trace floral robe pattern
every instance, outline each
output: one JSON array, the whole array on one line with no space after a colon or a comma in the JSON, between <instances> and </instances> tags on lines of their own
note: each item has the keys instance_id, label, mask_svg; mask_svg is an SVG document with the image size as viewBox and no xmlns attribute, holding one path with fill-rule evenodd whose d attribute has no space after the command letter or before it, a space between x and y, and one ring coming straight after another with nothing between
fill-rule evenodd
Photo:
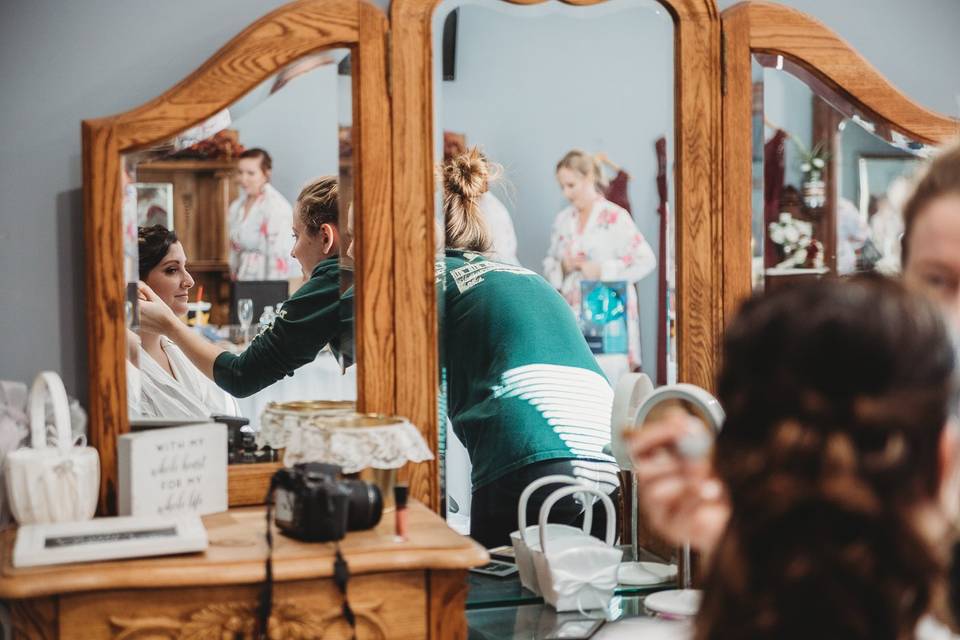
<instances>
[{"instance_id":1,"label":"floral robe pattern","mask_svg":"<svg viewBox=\"0 0 960 640\"><path fill-rule=\"evenodd\" d=\"M245 191L230 204L228 219L231 277L236 280L282 280L300 276L300 265L289 255L293 245L292 230L292 205L268 182L244 218L244 206L248 197Z\"/></svg>"},{"instance_id":2,"label":"floral robe pattern","mask_svg":"<svg viewBox=\"0 0 960 640\"><path fill-rule=\"evenodd\" d=\"M582 253L590 261L600 264L602 281L627 281L628 300L627 304L629 359L632 368L641 364L638 304L635 284L655 270L656 258L652 249L636 226L630 214L622 208L603 198L598 198L583 229L579 230L579 216L575 207L571 206L559 212L554 222L549 250L544 262L544 276L563 295L579 320L581 313L581 282L584 278L580 270L564 274L562 264L564 257L574 257Z\"/></svg>"}]
</instances>

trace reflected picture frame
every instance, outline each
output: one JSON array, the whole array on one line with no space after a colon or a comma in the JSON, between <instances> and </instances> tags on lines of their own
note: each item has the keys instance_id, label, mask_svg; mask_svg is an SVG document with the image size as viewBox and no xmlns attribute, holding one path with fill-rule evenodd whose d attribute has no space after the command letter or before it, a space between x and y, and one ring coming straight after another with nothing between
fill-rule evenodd
<instances>
[{"instance_id":1,"label":"reflected picture frame","mask_svg":"<svg viewBox=\"0 0 960 640\"><path fill-rule=\"evenodd\" d=\"M136 189L137 203L137 223L139 227L147 227L159 224L170 230L174 230L174 212L173 183L138 182L133 185Z\"/></svg>"},{"instance_id":2,"label":"reflected picture frame","mask_svg":"<svg viewBox=\"0 0 960 640\"><path fill-rule=\"evenodd\" d=\"M909 179L914 175L923 161L922 158L905 154L860 154L858 158L858 206L862 219L869 220L871 198L885 194L888 186L892 183L891 177L903 177ZM877 185L883 185L882 192L878 190Z\"/></svg>"}]
</instances>

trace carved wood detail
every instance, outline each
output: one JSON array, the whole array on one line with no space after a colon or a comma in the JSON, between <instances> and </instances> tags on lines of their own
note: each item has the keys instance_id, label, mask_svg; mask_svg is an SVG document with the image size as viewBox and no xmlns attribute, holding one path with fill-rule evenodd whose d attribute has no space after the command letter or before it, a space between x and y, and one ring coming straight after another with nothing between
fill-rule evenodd
<instances>
[{"instance_id":1,"label":"carved wood detail","mask_svg":"<svg viewBox=\"0 0 960 640\"><path fill-rule=\"evenodd\" d=\"M225 638L252 638L256 627L257 607L250 603L217 603L192 611L179 618L167 617L132 617L110 616L110 623L115 630L114 640L203 640ZM342 626L349 632L349 626L342 619L341 606L329 607L320 612L290 603L276 603L268 623L268 637L272 640L321 640L334 637L344 637ZM362 638L384 640L388 637L386 625L379 614L383 601L351 603L357 622L357 628L366 630Z\"/></svg>"}]
</instances>

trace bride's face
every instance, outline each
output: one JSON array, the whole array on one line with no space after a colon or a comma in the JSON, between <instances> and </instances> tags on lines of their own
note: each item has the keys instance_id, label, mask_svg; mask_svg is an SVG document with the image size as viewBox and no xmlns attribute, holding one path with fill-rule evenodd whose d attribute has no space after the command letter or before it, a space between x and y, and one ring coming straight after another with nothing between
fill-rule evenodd
<instances>
[{"instance_id":1,"label":"bride's face","mask_svg":"<svg viewBox=\"0 0 960 640\"><path fill-rule=\"evenodd\" d=\"M186 257L181 243L177 242L171 245L166 255L148 274L146 282L161 299L173 310L176 315L181 316L187 314L188 293L194 284L194 280L186 269Z\"/></svg>"}]
</instances>

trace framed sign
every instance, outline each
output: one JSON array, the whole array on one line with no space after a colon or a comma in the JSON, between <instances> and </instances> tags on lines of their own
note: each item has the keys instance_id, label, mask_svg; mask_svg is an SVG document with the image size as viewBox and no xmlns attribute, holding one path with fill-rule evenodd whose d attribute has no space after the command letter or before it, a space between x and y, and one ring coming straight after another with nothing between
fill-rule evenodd
<instances>
[{"instance_id":1,"label":"framed sign","mask_svg":"<svg viewBox=\"0 0 960 640\"><path fill-rule=\"evenodd\" d=\"M12 562L14 567L24 567L164 555L202 551L208 547L208 541L205 528L199 516L187 516L169 517L149 516L100 518L79 522L25 525L18 528Z\"/></svg>"},{"instance_id":2,"label":"framed sign","mask_svg":"<svg viewBox=\"0 0 960 640\"><path fill-rule=\"evenodd\" d=\"M120 515L146 516L150 515L169 516L177 514L193 514L202 515L227 511L227 428L225 424L211 423L148 430L123 434L118 439L118 506Z\"/></svg>"}]
</instances>

